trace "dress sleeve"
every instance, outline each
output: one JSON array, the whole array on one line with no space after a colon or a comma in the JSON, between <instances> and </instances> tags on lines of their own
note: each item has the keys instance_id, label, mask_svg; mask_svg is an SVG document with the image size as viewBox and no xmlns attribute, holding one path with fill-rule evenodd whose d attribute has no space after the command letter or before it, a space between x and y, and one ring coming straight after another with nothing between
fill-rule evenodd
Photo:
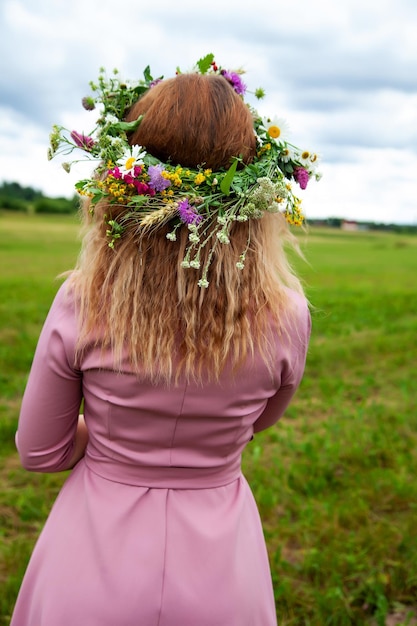
<instances>
[{"instance_id":1,"label":"dress sleeve","mask_svg":"<svg viewBox=\"0 0 417 626\"><path fill-rule=\"evenodd\" d=\"M67 464L72 454L82 395L82 374L74 367L74 352L76 332L76 325L74 311L64 283L58 292L47 317L40 335L22 402L16 439L16 443L22 464L28 470L42 472L54 472L67 469Z\"/></svg>"},{"instance_id":2,"label":"dress sleeve","mask_svg":"<svg viewBox=\"0 0 417 626\"><path fill-rule=\"evenodd\" d=\"M268 401L264 410L254 425L254 433L259 432L275 424L284 414L298 388L304 373L308 346L311 332L311 318L307 303L304 299L298 303L298 318L297 323L291 334L291 340L288 352L289 356L285 361L280 386L276 392Z\"/></svg>"}]
</instances>

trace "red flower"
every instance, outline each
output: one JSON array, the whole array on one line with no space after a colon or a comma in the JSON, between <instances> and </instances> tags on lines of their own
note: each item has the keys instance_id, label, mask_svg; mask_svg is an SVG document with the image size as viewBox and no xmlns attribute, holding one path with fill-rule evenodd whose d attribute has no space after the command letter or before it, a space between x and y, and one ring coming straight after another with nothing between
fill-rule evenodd
<instances>
[{"instance_id":1,"label":"red flower","mask_svg":"<svg viewBox=\"0 0 417 626\"><path fill-rule=\"evenodd\" d=\"M155 194L155 190L151 188L150 188L148 184L134 179L133 183L135 187L138 194L139 195L145 195L154 196Z\"/></svg>"},{"instance_id":2,"label":"red flower","mask_svg":"<svg viewBox=\"0 0 417 626\"><path fill-rule=\"evenodd\" d=\"M113 177L116 179L122 179L122 174L120 171L119 167L116 167L108 171L108 175Z\"/></svg>"},{"instance_id":3,"label":"red flower","mask_svg":"<svg viewBox=\"0 0 417 626\"><path fill-rule=\"evenodd\" d=\"M123 176L123 181L128 184L134 184L135 182L135 180L132 174L128 173Z\"/></svg>"}]
</instances>

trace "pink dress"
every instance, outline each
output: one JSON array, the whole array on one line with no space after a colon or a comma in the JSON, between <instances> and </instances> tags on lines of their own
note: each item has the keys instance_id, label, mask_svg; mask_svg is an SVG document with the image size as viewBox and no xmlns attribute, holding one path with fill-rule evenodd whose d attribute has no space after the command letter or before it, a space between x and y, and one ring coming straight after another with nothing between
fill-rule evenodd
<instances>
[{"instance_id":1,"label":"pink dress","mask_svg":"<svg viewBox=\"0 0 417 626\"><path fill-rule=\"evenodd\" d=\"M78 370L73 367L76 326L73 304L64 284L57 294L41 334L23 400L16 443L25 468L43 472L60 471L71 455L81 398L90 437L85 456L72 470L54 505L33 552L16 603L11 626L273 626L277 625L270 571L262 528L254 498L241 470L241 453L256 432L271 426L282 416L302 378L310 329L310 318L305 298L291 292L299 310L289 339L277 337L274 369L272 377L258 354L233 377L224 375L220 383L197 385L184 382L174 387L160 387L132 374L127 367L123 373L113 372L110 356L90 349Z\"/></svg>"}]
</instances>

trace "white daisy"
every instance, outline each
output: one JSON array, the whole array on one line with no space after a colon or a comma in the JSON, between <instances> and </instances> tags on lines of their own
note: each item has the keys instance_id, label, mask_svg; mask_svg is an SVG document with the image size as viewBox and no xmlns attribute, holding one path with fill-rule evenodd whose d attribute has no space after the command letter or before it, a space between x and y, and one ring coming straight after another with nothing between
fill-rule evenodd
<instances>
[{"instance_id":1,"label":"white daisy","mask_svg":"<svg viewBox=\"0 0 417 626\"><path fill-rule=\"evenodd\" d=\"M280 157L283 162L287 163L295 159L295 152L290 145L286 144L288 145L283 146L280 152Z\"/></svg>"},{"instance_id":2,"label":"white daisy","mask_svg":"<svg viewBox=\"0 0 417 626\"><path fill-rule=\"evenodd\" d=\"M262 123L263 127L268 134L270 138L274 140L278 143L282 143L288 141L289 131L289 127L287 122L281 118L275 116L274 118L264 117L262 119Z\"/></svg>"},{"instance_id":3,"label":"white daisy","mask_svg":"<svg viewBox=\"0 0 417 626\"><path fill-rule=\"evenodd\" d=\"M319 163L319 159L318 155L307 150L298 151L294 158L295 162L296 161L303 167L311 174L315 173L316 170Z\"/></svg>"},{"instance_id":4,"label":"white daisy","mask_svg":"<svg viewBox=\"0 0 417 626\"><path fill-rule=\"evenodd\" d=\"M311 170L315 171L319 164L320 158L318 154L316 153L310 153L309 162L309 166Z\"/></svg>"},{"instance_id":5,"label":"white daisy","mask_svg":"<svg viewBox=\"0 0 417 626\"><path fill-rule=\"evenodd\" d=\"M306 150L302 150L304 151L300 151L298 155L297 154L298 160L301 164L301 165L305 167L309 165L310 161L310 155L311 155L310 151Z\"/></svg>"},{"instance_id":6,"label":"white daisy","mask_svg":"<svg viewBox=\"0 0 417 626\"><path fill-rule=\"evenodd\" d=\"M120 171L124 174L131 172L135 166L143 164L143 159L146 154L146 152L141 146L135 145L129 148L118 162L119 167Z\"/></svg>"}]
</instances>

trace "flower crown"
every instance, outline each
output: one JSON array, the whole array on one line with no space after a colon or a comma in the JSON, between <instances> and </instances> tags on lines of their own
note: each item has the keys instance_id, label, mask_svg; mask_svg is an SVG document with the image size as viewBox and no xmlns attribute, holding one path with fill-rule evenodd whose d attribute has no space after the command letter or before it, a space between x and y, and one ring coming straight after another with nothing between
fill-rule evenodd
<instances>
[{"instance_id":1,"label":"flower crown","mask_svg":"<svg viewBox=\"0 0 417 626\"><path fill-rule=\"evenodd\" d=\"M132 122L124 121L128 109L149 89L163 79L153 79L149 66L143 71L144 78L134 83L122 82L116 69L110 79L101 67L97 83L89 82L94 96L84 97L82 103L85 110L95 110L99 104L102 109L94 131L87 135L55 125L50 136L49 160L58 154L69 154L78 149L84 153L84 157L98 162L93 177L79 181L75 186L80 195L90 197L92 212L96 203L105 198L108 204L126 207L126 211L116 219L106 218L109 246L113 249L129 223L133 222L142 229L153 228L166 223L172 224L167 240L176 241L176 230L186 223L190 240L181 266L200 269L200 251L210 240L212 247L198 283L200 287L208 287L207 273L210 262L217 244L228 244L232 222L261 218L265 212L282 212L290 224L299 226L305 221L301 209L301 201L293 192L291 182L295 181L304 190L311 177L319 180L318 155L307 150L301 151L286 140L287 126L283 119L262 117L252 108L257 151L252 163L238 168L241 159L236 154L229 168L216 171L200 166L194 169L163 162L147 153L143 147L129 144L128 135L141 124L142 116ZM222 75L242 98L248 89L242 79L243 71L227 71L215 63L213 54L209 54L197 62L192 71L204 74L213 73ZM238 269L243 269L250 240L236 263ZM259 99L265 96L263 89L257 89L253 94ZM64 168L68 172L75 161L62 163ZM214 222L216 235L213 245L211 236Z\"/></svg>"}]
</instances>

